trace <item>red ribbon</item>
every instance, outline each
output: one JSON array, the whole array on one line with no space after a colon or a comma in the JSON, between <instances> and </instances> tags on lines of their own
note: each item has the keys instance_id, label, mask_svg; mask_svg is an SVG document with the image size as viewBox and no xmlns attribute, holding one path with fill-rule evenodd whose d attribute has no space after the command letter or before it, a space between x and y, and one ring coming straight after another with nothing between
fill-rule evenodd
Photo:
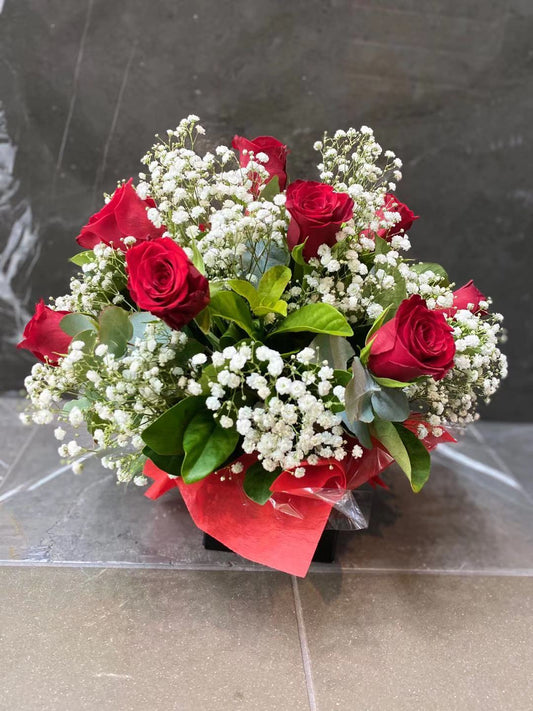
<instances>
[{"instance_id":1,"label":"red ribbon","mask_svg":"<svg viewBox=\"0 0 533 711\"><path fill-rule=\"evenodd\" d=\"M333 459L324 459L314 466L303 462L306 473L300 479L288 471L282 472L271 486L272 498L262 506L250 500L243 491L243 481L247 468L258 459L253 455L244 455L237 460L244 466L242 472L234 474L229 466L210 475L197 483L185 484L181 478L171 478L148 459L143 473L155 481L144 494L154 500L174 487L178 487L191 516L198 528L216 539L242 557L293 575L304 577L308 570L318 543L327 522L331 509L346 493L368 481L372 484L380 482L379 475L394 459L378 445L370 450L363 449L363 457L355 459L350 455L340 462ZM416 430L420 421L405 423ZM355 441L346 444L350 452ZM423 442L429 448L434 442Z\"/></svg>"}]
</instances>

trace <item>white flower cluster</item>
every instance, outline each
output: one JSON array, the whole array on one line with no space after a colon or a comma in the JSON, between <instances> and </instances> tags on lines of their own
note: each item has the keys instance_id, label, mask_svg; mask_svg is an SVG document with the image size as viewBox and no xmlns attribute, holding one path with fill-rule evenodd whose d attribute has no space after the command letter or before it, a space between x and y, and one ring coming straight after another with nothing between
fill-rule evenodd
<instances>
[{"instance_id":1,"label":"white flower cluster","mask_svg":"<svg viewBox=\"0 0 533 711\"><path fill-rule=\"evenodd\" d=\"M442 380L438 381L428 378L408 389L409 395L413 400L420 399L424 404L429 424L437 427L449 424L465 425L478 419L477 406L478 398L487 404L498 388L501 380L507 376L507 359L498 346L502 338L501 329L502 315L496 314L481 318L465 308L456 312L453 320L448 320L454 329L454 337L456 348L454 366Z\"/></svg>"},{"instance_id":2,"label":"white flower cluster","mask_svg":"<svg viewBox=\"0 0 533 711\"><path fill-rule=\"evenodd\" d=\"M209 394L205 405L212 411L222 427L234 427L243 438L243 450L248 453L256 452L266 470L293 469L306 459L310 463L317 462L319 457L334 457L341 460L346 456L340 416L333 411L333 405L340 406L344 397L344 387L333 384L334 371L327 363L315 364L315 350L309 347L290 357L289 362L277 351L262 345L258 346L245 343L214 352L210 359L215 371L208 381Z\"/></svg>"},{"instance_id":3,"label":"white flower cluster","mask_svg":"<svg viewBox=\"0 0 533 711\"><path fill-rule=\"evenodd\" d=\"M159 227L164 224L173 238L185 249L195 244L202 256L208 278L233 277L245 278L256 275L258 270L268 259L272 251L285 253L284 260L288 262L286 239L288 219L283 207L284 197L280 196L273 202L254 197L253 184L258 181L266 182L269 176L262 163L269 159L265 154L251 155L246 169L239 166L234 151L225 146L218 146L215 153L208 152L201 156L194 151L196 134L203 131L196 116L190 116L180 123L176 130L168 132L168 142L158 142L142 160L148 166L149 176L143 173L137 191L141 197L151 196L159 207L148 210L148 217Z\"/></svg>"},{"instance_id":4,"label":"white flower cluster","mask_svg":"<svg viewBox=\"0 0 533 711\"><path fill-rule=\"evenodd\" d=\"M140 436L142 429L159 416L175 398L184 395L178 383L188 367L187 359L179 356L187 344L187 335L171 330L158 319L146 325L144 333L137 338L124 357L116 359L105 344L96 345L94 353L86 354L84 341L73 341L67 354L56 367L39 363L33 366L31 375L26 378L25 385L32 404L31 421L45 425L56 419L67 423L75 430L76 438L59 446L59 455L69 459L92 452L103 454L102 466L116 470L119 481L128 481L141 472L143 461L138 457L144 445ZM82 424L92 433L93 445L81 446L78 440ZM78 398L65 404L63 397L70 392ZM61 441L65 436L65 431L59 427L55 436Z\"/></svg>"},{"instance_id":5,"label":"white flower cluster","mask_svg":"<svg viewBox=\"0 0 533 711\"><path fill-rule=\"evenodd\" d=\"M53 299L53 308L60 311L81 312L97 316L103 308L109 305L121 305L124 301L123 291L127 283L124 254L100 242L94 248L92 253L88 251L85 263L81 265L81 273L70 280L70 293ZM134 238L126 238L130 240Z\"/></svg>"}]
</instances>

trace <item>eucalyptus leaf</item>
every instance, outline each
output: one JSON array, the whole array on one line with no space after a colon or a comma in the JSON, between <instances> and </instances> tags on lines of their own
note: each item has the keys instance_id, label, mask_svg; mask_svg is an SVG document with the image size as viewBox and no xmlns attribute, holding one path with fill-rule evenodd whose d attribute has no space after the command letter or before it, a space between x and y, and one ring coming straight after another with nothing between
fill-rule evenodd
<instances>
[{"instance_id":1,"label":"eucalyptus leaf","mask_svg":"<svg viewBox=\"0 0 533 711\"><path fill-rule=\"evenodd\" d=\"M372 393L371 398L372 407L376 416L383 420L387 420L393 422L402 422L408 418L410 414L410 410L409 401L405 393L400 390L386 389L382 389Z\"/></svg>"},{"instance_id":2,"label":"eucalyptus leaf","mask_svg":"<svg viewBox=\"0 0 533 711\"><path fill-rule=\"evenodd\" d=\"M68 335L74 337L79 333L86 331L96 331L97 327L95 320L88 315L77 313L69 313L62 318L60 322L60 328Z\"/></svg>"},{"instance_id":3,"label":"eucalyptus leaf","mask_svg":"<svg viewBox=\"0 0 533 711\"><path fill-rule=\"evenodd\" d=\"M348 361L355 356L355 351L346 339L338 336L334 336L326 334L318 334L311 342L309 346L315 350L315 355L313 362L320 364L326 359L333 369L345 370Z\"/></svg>"},{"instance_id":4,"label":"eucalyptus leaf","mask_svg":"<svg viewBox=\"0 0 533 711\"><path fill-rule=\"evenodd\" d=\"M148 324L157 321L157 317L148 312L142 311L140 312L134 312L129 315L129 319L133 329L131 338L133 342L138 338L142 338Z\"/></svg>"},{"instance_id":5,"label":"eucalyptus leaf","mask_svg":"<svg viewBox=\"0 0 533 711\"><path fill-rule=\"evenodd\" d=\"M276 241L269 239L267 240L254 237L246 241L246 251L242 258L242 264L245 273L255 276L258 279L273 266L278 265L288 265L290 260L289 252L286 246L278 244Z\"/></svg>"},{"instance_id":6,"label":"eucalyptus leaf","mask_svg":"<svg viewBox=\"0 0 533 711\"><path fill-rule=\"evenodd\" d=\"M272 333L271 335L287 332L295 332L306 331L314 333L322 333L340 336L349 336L353 335L353 331L346 319L339 311L329 304L321 303L308 304L296 311L291 312Z\"/></svg>"},{"instance_id":7,"label":"eucalyptus leaf","mask_svg":"<svg viewBox=\"0 0 533 711\"><path fill-rule=\"evenodd\" d=\"M277 479L281 472L281 468L276 469L273 473L265 470L260 462L256 462L247 469L243 483L243 488L247 496L253 501L258 504L263 505L268 501L271 496L270 486Z\"/></svg>"},{"instance_id":8,"label":"eucalyptus leaf","mask_svg":"<svg viewBox=\"0 0 533 711\"><path fill-rule=\"evenodd\" d=\"M354 434L362 446L368 449L372 449L373 445L370 433L369 425L364 422L351 420L344 411L341 416L343 422L349 431Z\"/></svg>"},{"instance_id":9,"label":"eucalyptus leaf","mask_svg":"<svg viewBox=\"0 0 533 711\"><path fill-rule=\"evenodd\" d=\"M179 455L184 453L183 444L183 435L187 426L195 414L205 409L205 397L187 397L166 411L141 433L142 439L152 450L161 455Z\"/></svg>"},{"instance_id":10,"label":"eucalyptus leaf","mask_svg":"<svg viewBox=\"0 0 533 711\"><path fill-rule=\"evenodd\" d=\"M183 447L185 454L181 470L181 474L185 483L192 483L201 480L221 466L233 453L239 440L239 435L235 430L222 428L214 419L212 414L207 410L202 410L196 414L188 424L183 435Z\"/></svg>"},{"instance_id":11,"label":"eucalyptus leaf","mask_svg":"<svg viewBox=\"0 0 533 711\"><path fill-rule=\"evenodd\" d=\"M109 306L102 311L99 318L99 336L100 342L108 346L109 352L114 354L116 357L120 357L126 352L128 343L133 334L133 326L126 311L117 306Z\"/></svg>"},{"instance_id":12,"label":"eucalyptus leaf","mask_svg":"<svg viewBox=\"0 0 533 711\"><path fill-rule=\"evenodd\" d=\"M431 459L429 453L422 442L410 430L405 427L400 425L396 425L396 429L409 455L411 467L411 475L410 480L412 488L414 492L419 492L427 481L430 474Z\"/></svg>"},{"instance_id":13,"label":"eucalyptus leaf","mask_svg":"<svg viewBox=\"0 0 533 711\"><path fill-rule=\"evenodd\" d=\"M371 395L380 390L380 386L376 384L366 369L362 364L359 358L354 358L352 365L352 378L346 386L345 391L345 408L348 418L352 421L356 421L361 420L369 422L373 420L373 415L371 405Z\"/></svg>"}]
</instances>

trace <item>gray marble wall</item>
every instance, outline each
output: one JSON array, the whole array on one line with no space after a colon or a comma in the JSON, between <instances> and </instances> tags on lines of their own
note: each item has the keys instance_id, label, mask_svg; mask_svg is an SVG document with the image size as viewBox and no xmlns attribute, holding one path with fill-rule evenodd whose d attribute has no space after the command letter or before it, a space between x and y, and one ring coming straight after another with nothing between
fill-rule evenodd
<instances>
[{"instance_id":1,"label":"gray marble wall","mask_svg":"<svg viewBox=\"0 0 533 711\"><path fill-rule=\"evenodd\" d=\"M398 195L422 216L411 235L418 256L443 263L459 284L474 276L480 288L493 295L496 307L507 315L511 374L486 416L512 420L531 419L533 328L530 314L533 219L533 0L153 0L0 0L1 59L0 104L0 259L1 389L17 389L32 360L12 348L38 297L64 292L68 280L67 257L76 251L75 234L119 178L137 173L139 159L157 131L163 131L191 112L199 114L214 141L229 141L236 131L246 135L273 134L291 146L291 176L314 177L311 144L323 130L364 123L374 126L381 144L394 149L406 164Z\"/></svg>"}]
</instances>

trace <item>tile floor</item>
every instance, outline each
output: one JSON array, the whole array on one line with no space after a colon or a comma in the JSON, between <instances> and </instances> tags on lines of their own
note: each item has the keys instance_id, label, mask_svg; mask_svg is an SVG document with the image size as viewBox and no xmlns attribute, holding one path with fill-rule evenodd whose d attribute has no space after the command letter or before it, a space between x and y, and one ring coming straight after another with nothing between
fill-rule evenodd
<instances>
[{"instance_id":1,"label":"tile floor","mask_svg":"<svg viewBox=\"0 0 533 711\"><path fill-rule=\"evenodd\" d=\"M533 491L533 425L482 423L469 430L458 445L444 447L435 454L432 478L421 494L414 496L399 472L391 468L386 477L391 489L374 496L370 530L342 535L337 563L314 566L305 581L266 570L232 554L206 551L179 497L173 493L153 503L136 486L121 487L92 460L82 475L74 476L59 463L50 428L23 428L16 419L21 400L0 396L0 655L2 674L0 709L12 711L131 710L225 711L332 710L529 710L533 708Z\"/></svg>"}]
</instances>

